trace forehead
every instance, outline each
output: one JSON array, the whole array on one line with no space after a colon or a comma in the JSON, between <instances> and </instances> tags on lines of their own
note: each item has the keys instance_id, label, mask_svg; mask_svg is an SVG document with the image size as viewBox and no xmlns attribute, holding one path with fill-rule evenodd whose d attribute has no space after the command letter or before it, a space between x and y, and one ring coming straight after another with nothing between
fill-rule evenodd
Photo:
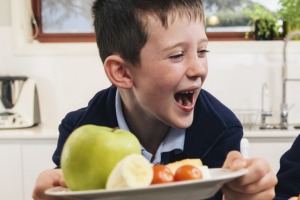
<instances>
[{"instance_id":1,"label":"forehead","mask_svg":"<svg viewBox=\"0 0 300 200\"><path fill-rule=\"evenodd\" d=\"M147 35L147 41L145 46L149 47L153 46L156 50L154 51L159 51L159 49L164 49L168 47L168 49L176 44L176 46L184 46L186 47L192 44L197 44L199 45L204 43L201 41L207 41L207 35L206 37L205 27L203 23L200 19L191 20L186 17L181 17L177 16L177 18L171 18L168 20L168 24L164 26L156 17L148 17L148 24L145 31Z\"/></svg>"}]
</instances>

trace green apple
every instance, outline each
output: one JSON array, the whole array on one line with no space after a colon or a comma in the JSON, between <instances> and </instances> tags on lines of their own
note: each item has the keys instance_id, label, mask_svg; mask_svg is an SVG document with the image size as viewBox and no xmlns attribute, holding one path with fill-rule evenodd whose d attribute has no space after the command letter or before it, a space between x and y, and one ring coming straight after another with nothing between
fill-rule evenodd
<instances>
[{"instance_id":1,"label":"green apple","mask_svg":"<svg viewBox=\"0 0 300 200\"><path fill-rule=\"evenodd\" d=\"M120 160L131 154L141 154L141 146L137 138L131 132L116 128L114 129L107 127L92 125L84 125L74 130L67 140L63 148L61 158L61 166L66 184L68 188L74 191L83 190L101 189L105 188L108 177L113 169Z\"/></svg>"}]
</instances>

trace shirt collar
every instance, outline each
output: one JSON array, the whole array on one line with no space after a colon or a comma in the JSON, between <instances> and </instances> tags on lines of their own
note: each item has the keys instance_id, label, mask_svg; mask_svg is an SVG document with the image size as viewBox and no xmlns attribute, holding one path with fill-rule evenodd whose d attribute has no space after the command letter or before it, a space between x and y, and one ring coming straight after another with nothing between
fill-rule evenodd
<instances>
[{"instance_id":1,"label":"shirt collar","mask_svg":"<svg viewBox=\"0 0 300 200\"><path fill-rule=\"evenodd\" d=\"M155 157L153 161L153 164L159 164L161 161L161 153L168 152L175 150L175 153L180 153L183 151L185 138L185 129L183 129L171 128L167 135L165 139L160 145L156 153ZM124 117L122 109L121 99L119 91L117 89L116 94L115 102L117 121L120 129L130 131ZM143 146L141 146L142 154L150 161L152 157L152 154L147 151Z\"/></svg>"}]
</instances>

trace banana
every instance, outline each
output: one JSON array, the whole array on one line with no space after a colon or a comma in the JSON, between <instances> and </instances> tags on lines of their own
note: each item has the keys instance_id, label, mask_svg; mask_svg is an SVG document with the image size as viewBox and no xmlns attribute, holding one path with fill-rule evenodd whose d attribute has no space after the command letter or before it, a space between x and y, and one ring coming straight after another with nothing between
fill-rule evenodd
<instances>
[{"instance_id":1,"label":"banana","mask_svg":"<svg viewBox=\"0 0 300 200\"><path fill-rule=\"evenodd\" d=\"M118 163L112 171L108 178L106 185L106 189L112 189L131 188L135 188L149 186L151 183L153 176L153 170L152 165L145 157L140 154L132 154L128 156L127 156Z\"/></svg>"},{"instance_id":2,"label":"banana","mask_svg":"<svg viewBox=\"0 0 300 200\"><path fill-rule=\"evenodd\" d=\"M202 173L202 179L204 180L212 178L212 176L208 167L209 166L204 165L202 166L197 166L198 168Z\"/></svg>"}]
</instances>

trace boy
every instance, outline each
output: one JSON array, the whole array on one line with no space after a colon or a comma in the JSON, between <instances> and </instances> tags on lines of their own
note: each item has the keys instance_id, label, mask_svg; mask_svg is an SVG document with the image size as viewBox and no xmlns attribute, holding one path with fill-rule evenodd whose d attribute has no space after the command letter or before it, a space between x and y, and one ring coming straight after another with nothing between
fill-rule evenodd
<instances>
[{"instance_id":1,"label":"boy","mask_svg":"<svg viewBox=\"0 0 300 200\"><path fill-rule=\"evenodd\" d=\"M203 162L210 167L225 167L234 170L245 168L249 170L248 174L227 184L222 189L225 199L274 199L274 186L277 181L276 177L265 160L256 158L245 160L238 151L243 133L241 124L232 112L206 91L201 89L207 75L207 49L208 41L205 31L205 19L201 0L96 0L93 6L94 21L97 43L106 74L113 86L96 94L87 107L68 114L62 122L59 128L60 134L57 148L53 157L54 162L60 167L60 156L63 145L70 133L76 128L85 124L93 124L112 127L118 127L129 130L136 135L142 146L142 154L154 164L160 163L164 164L186 158L201 158ZM52 169L44 172L39 176L33 196L37 199L43 199L43 191L49 187L64 184L60 169ZM219 193L214 199L221 199L223 194Z\"/></svg>"}]
</instances>

